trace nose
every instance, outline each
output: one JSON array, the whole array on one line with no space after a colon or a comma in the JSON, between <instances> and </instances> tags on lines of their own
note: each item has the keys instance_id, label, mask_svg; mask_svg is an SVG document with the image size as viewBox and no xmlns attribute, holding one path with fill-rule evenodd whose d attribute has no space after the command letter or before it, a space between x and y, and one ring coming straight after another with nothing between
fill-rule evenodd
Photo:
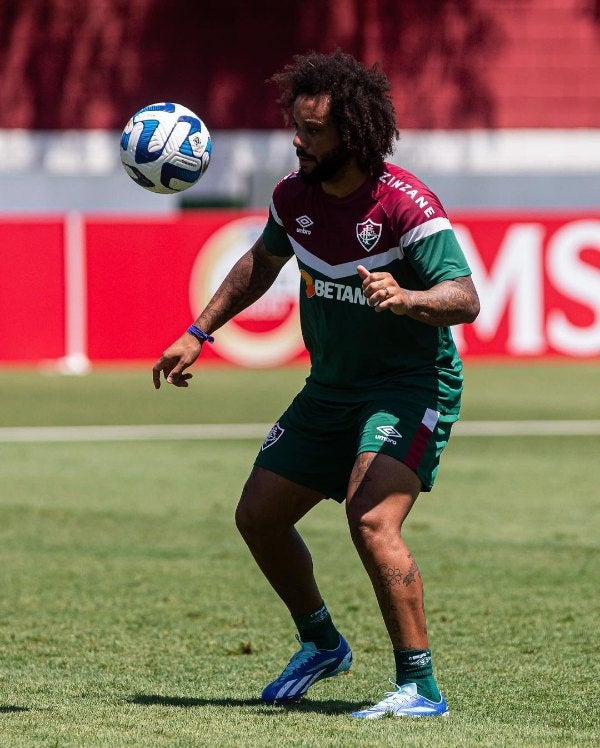
<instances>
[{"instance_id":1,"label":"nose","mask_svg":"<svg viewBox=\"0 0 600 748\"><path fill-rule=\"evenodd\" d=\"M303 141L298 130L296 130L296 131L293 138L293 146L296 148L302 148L303 146Z\"/></svg>"}]
</instances>

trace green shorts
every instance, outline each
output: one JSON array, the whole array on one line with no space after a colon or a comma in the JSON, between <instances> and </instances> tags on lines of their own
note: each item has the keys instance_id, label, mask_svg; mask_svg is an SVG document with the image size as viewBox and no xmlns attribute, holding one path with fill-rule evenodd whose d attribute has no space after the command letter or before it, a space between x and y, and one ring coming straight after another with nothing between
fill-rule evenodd
<instances>
[{"instance_id":1,"label":"green shorts","mask_svg":"<svg viewBox=\"0 0 600 748\"><path fill-rule=\"evenodd\" d=\"M316 490L340 502L345 501L348 482L357 455L363 452L383 453L402 461L416 473L422 482L422 490L430 492L436 476L441 453L448 441L452 425L457 419L457 414L442 415L418 393L408 396L386 394L360 403L335 402L315 398L301 392L269 432L254 463L306 487Z\"/></svg>"}]
</instances>

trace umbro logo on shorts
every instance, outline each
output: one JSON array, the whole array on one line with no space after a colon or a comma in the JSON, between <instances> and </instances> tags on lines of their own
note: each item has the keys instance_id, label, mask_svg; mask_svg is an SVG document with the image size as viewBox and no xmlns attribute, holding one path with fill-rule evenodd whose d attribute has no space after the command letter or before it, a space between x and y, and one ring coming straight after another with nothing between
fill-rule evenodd
<instances>
[{"instance_id":1,"label":"umbro logo on shorts","mask_svg":"<svg viewBox=\"0 0 600 748\"><path fill-rule=\"evenodd\" d=\"M397 441L392 437L402 438L402 434L396 430L393 426L389 425L384 426L378 426L377 431L381 433L375 435L375 439L389 443L393 445L397 445Z\"/></svg>"}]
</instances>

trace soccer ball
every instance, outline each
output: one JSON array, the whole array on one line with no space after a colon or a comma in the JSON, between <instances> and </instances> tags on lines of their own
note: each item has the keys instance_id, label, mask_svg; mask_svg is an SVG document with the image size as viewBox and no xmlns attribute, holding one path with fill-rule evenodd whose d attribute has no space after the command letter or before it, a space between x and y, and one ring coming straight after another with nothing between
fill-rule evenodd
<instances>
[{"instance_id":1,"label":"soccer ball","mask_svg":"<svg viewBox=\"0 0 600 748\"><path fill-rule=\"evenodd\" d=\"M140 186L150 191L165 194L172 194L188 189L205 173L210 161L212 144L210 134L206 126L198 116L180 104L164 102L147 106L135 113L123 130L120 143L120 153L123 166L130 177Z\"/></svg>"}]
</instances>

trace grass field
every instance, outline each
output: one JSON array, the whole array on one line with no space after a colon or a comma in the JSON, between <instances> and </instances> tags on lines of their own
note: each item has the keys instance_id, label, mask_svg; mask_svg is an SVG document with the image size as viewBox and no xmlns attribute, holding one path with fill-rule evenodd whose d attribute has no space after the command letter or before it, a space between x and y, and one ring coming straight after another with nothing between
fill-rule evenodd
<instances>
[{"instance_id":1,"label":"grass field","mask_svg":"<svg viewBox=\"0 0 600 748\"><path fill-rule=\"evenodd\" d=\"M232 512L260 440L0 443L0 746L590 746L600 744L598 680L600 436L454 437L446 451L435 491L419 499L405 530L425 580L428 621L437 675L452 710L449 720L355 722L346 712L380 698L393 671L392 656L367 578L348 539L342 507L326 501L300 524L312 550L319 582L336 622L353 645L355 662L351 675L317 684L303 703L285 709L263 705L258 698L264 683L280 670L296 647L291 621L256 568L234 527ZM63 377L31 371L0 371L0 427L16 426L272 422L304 380L302 369L256 372L197 368L190 390L153 389L149 370L104 370L85 377ZM600 419L600 364L468 367L463 420L522 419Z\"/></svg>"}]
</instances>

